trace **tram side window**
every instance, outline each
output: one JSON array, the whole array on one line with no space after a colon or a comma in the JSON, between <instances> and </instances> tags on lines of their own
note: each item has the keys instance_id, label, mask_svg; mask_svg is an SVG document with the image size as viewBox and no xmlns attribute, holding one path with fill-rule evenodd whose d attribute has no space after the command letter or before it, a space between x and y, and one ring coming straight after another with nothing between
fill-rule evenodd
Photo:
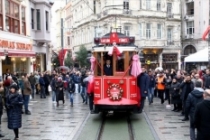
<instances>
[{"instance_id":1,"label":"tram side window","mask_svg":"<svg viewBox=\"0 0 210 140\"><path fill-rule=\"evenodd\" d=\"M97 63L97 76L101 76L102 72L101 74L101 68ZM101 62L101 53L97 53L97 62Z\"/></svg>"},{"instance_id":2,"label":"tram side window","mask_svg":"<svg viewBox=\"0 0 210 140\"><path fill-rule=\"evenodd\" d=\"M121 56L117 56L116 70L117 71L121 72L124 71L124 52Z\"/></svg>"}]
</instances>

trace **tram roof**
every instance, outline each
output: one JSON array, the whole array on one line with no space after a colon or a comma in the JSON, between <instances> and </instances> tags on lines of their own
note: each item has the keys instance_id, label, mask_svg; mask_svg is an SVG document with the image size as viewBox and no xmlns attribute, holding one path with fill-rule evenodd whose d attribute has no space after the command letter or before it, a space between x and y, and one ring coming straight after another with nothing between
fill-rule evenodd
<instances>
[{"instance_id":1,"label":"tram roof","mask_svg":"<svg viewBox=\"0 0 210 140\"><path fill-rule=\"evenodd\" d=\"M107 52L114 46L110 46L100 45L99 46L95 46L91 48L94 49L91 51L96 52ZM128 46L116 46L119 48L123 51L134 51L139 47L135 45L130 45Z\"/></svg>"}]
</instances>

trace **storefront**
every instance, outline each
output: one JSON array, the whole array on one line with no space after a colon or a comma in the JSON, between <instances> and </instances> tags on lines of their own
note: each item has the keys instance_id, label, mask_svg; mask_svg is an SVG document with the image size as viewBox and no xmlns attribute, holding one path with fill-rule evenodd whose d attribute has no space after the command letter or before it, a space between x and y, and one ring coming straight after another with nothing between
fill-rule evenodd
<instances>
[{"instance_id":1,"label":"storefront","mask_svg":"<svg viewBox=\"0 0 210 140\"><path fill-rule=\"evenodd\" d=\"M5 70L10 69L11 72L17 72L20 74L33 72L34 71L33 64L36 60L36 53L34 52L29 38L22 38L22 41L17 40L12 40L13 38L16 39L20 39L20 37L16 36L11 36L10 39L6 39L0 38L0 74L2 75L7 71Z\"/></svg>"},{"instance_id":2,"label":"storefront","mask_svg":"<svg viewBox=\"0 0 210 140\"><path fill-rule=\"evenodd\" d=\"M173 53L169 54L164 53L163 55L162 53L162 58L163 62L162 65L163 69L170 69L168 70L173 69L178 69L178 54L177 53Z\"/></svg>"}]
</instances>

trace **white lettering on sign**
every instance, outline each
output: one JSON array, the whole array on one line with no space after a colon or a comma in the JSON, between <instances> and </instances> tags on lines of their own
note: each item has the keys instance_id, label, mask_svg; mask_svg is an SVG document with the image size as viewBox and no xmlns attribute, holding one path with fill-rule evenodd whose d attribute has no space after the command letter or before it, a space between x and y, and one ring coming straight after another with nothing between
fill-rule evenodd
<instances>
[{"instance_id":1,"label":"white lettering on sign","mask_svg":"<svg viewBox=\"0 0 210 140\"><path fill-rule=\"evenodd\" d=\"M132 93L130 97L135 98L133 97L137 97L137 94L136 93Z\"/></svg>"},{"instance_id":2,"label":"white lettering on sign","mask_svg":"<svg viewBox=\"0 0 210 140\"><path fill-rule=\"evenodd\" d=\"M136 85L136 82L134 81L131 82L132 85Z\"/></svg>"},{"instance_id":3,"label":"white lettering on sign","mask_svg":"<svg viewBox=\"0 0 210 140\"><path fill-rule=\"evenodd\" d=\"M96 94L95 92L94 97L96 98L100 98L101 97L100 94Z\"/></svg>"},{"instance_id":4,"label":"white lettering on sign","mask_svg":"<svg viewBox=\"0 0 210 140\"><path fill-rule=\"evenodd\" d=\"M121 38L120 37L119 42L123 43L127 43L128 41L128 39L126 38Z\"/></svg>"},{"instance_id":5,"label":"white lettering on sign","mask_svg":"<svg viewBox=\"0 0 210 140\"><path fill-rule=\"evenodd\" d=\"M109 43L110 41L110 39L101 39L101 43Z\"/></svg>"}]
</instances>

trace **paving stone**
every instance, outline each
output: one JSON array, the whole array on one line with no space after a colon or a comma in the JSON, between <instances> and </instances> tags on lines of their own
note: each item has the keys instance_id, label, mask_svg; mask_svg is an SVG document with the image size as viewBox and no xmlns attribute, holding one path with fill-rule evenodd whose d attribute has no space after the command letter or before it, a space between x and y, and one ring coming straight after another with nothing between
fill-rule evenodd
<instances>
[{"instance_id":1,"label":"paving stone","mask_svg":"<svg viewBox=\"0 0 210 140\"><path fill-rule=\"evenodd\" d=\"M22 117L22 128L20 128L19 132L19 136L21 140L71 140L77 132L82 123L86 117L89 113L89 110L88 105L83 104L82 101L80 94L76 94L75 97L75 103L73 109L70 105L69 100L66 100L65 104L60 104L60 106L56 108L56 104L53 104L50 97L48 95L46 99L41 99L37 95L33 101L32 100L29 106L29 110L31 111L32 115L27 115L23 114ZM3 133L4 134L5 134L4 140L9 140L14 139L14 135L13 131L8 129L7 126L7 121L6 112L4 112L2 119L1 129Z\"/></svg>"},{"instance_id":2,"label":"paving stone","mask_svg":"<svg viewBox=\"0 0 210 140\"><path fill-rule=\"evenodd\" d=\"M144 110L150 121L154 129L160 140L188 140L190 139L189 134L189 121L185 122L181 121L182 117L179 116L180 113L173 112L165 107L166 103L165 105L160 104L160 99L156 98L155 97L154 102L152 105L148 105L148 100L145 104L145 108Z\"/></svg>"}]
</instances>

